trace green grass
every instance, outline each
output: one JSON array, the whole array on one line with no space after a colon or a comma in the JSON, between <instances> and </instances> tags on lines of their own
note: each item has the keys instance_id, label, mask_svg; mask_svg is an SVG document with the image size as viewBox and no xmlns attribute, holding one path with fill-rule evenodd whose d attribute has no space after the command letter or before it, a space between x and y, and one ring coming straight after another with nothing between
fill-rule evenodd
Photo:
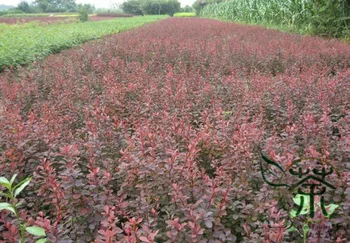
<instances>
[{"instance_id":1,"label":"green grass","mask_svg":"<svg viewBox=\"0 0 350 243\"><path fill-rule=\"evenodd\" d=\"M174 16L175 17L194 17L197 15L193 12L177 12L179 13L175 13Z\"/></svg>"},{"instance_id":2,"label":"green grass","mask_svg":"<svg viewBox=\"0 0 350 243\"><path fill-rule=\"evenodd\" d=\"M60 23L47 25L41 25L38 23L33 23L12 25L0 24L0 70L7 67L27 64L50 54L59 52L60 50L72 47L93 39L97 39L103 36L120 32L162 19L168 16L160 16L148 16L128 18L123 18L103 21L65 24Z\"/></svg>"}]
</instances>

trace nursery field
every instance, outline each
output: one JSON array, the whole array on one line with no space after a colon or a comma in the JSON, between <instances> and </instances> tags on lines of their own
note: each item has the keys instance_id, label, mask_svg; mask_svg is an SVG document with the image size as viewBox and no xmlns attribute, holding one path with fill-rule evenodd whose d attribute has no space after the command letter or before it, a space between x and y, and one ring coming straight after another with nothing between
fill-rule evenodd
<instances>
[{"instance_id":1,"label":"nursery field","mask_svg":"<svg viewBox=\"0 0 350 243\"><path fill-rule=\"evenodd\" d=\"M73 23L79 22L78 16L72 16L66 17L68 16L48 17L44 16L40 16L38 17L17 17L19 18L0 17L0 24L20 24L32 22L36 21L43 24L55 23L59 22L70 23L75 22ZM89 21L98 21L114 19L114 17L102 16L89 16Z\"/></svg>"},{"instance_id":2,"label":"nursery field","mask_svg":"<svg viewBox=\"0 0 350 243\"><path fill-rule=\"evenodd\" d=\"M64 23L71 22L77 22L77 17L49 17L42 16L38 17L30 17L20 18L0 17L0 24L22 24L36 21L41 23L50 24L48 23L66 22Z\"/></svg>"},{"instance_id":3,"label":"nursery field","mask_svg":"<svg viewBox=\"0 0 350 243\"><path fill-rule=\"evenodd\" d=\"M0 202L7 202L9 210L0 210L0 242L17 242L22 238L29 242L46 237L47 242L172 242L176 243L193 242L209 243L224 242L264 243L291 242L333 242L344 243L350 240L350 45L333 40L289 34L259 27L241 25L200 18L168 18L145 26L90 42L48 57L25 68L14 71L5 71L0 74L0 182L5 183L16 173L15 184L26 178L32 179L12 193L0 187L6 194L0 194ZM309 174L314 173L285 190L296 179ZM11 195L15 195L22 203L18 205ZM32 226L42 227L44 232Z\"/></svg>"},{"instance_id":4,"label":"nursery field","mask_svg":"<svg viewBox=\"0 0 350 243\"><path fill-rule=\"evenodd\" d=\"M27 64L51 54L85 42L89 40L97 39L103 36L121 32L133 28L162 19L167 18L164 16L146 16L142 17L123 18L107 20L103 21L78 23L60 23L43 25L39 23L18 24L14 25L0 24L0 71L6 67L14 67L12 66ZM105 17L91 17L100 20Z\"/></svg>"},{"instance_id":5,"label":"nursery field","mask_svg":"<svg viewBox=\"0 0 350 243\"><path fill-rule=\"evenodd\" d=\"M53 17L51 16L58 17L75 17L79 16L79 14L78 12L74 13L75 12L70 13L66 12L67 13L63 12L64 13L26 13L12 14L8 14L2 15L2 17L9 18L23 18L40 17Z\"/></svg>"}]
</instances>

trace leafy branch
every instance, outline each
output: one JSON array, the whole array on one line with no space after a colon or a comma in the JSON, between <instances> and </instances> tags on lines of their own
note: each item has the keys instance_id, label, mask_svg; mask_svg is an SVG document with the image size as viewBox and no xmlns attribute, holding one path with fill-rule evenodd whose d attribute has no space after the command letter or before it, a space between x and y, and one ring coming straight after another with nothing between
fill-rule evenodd
<instances>
[{"instance_id":1,"label":"leafy branch","mask_svg":"<svg viewBox=\"0 0 350 243\"><path fill-rule=\"evenodd\" d=\"M5 192L1 192L0 195L6 197L6 202L0 202L0 211L5 210L9 211L15 215L17 221L19 226L20 238L20 243L25 243L25 231L32 235L39 237L45 237L46 235L45 231L43 228L36 226L31 226L27 227L24 221L20 217L18 209L22 202L18 202L17 197L24 189L30 183L31 179L30 177L23 180L15 185L14 182L18 174L14 174L10 180L10 181L4 177L0 177L0 184L6 188ZM38 243L43 243L47 242L47 238L42 238L35 242Z\"/></svg>"}]
</instances>

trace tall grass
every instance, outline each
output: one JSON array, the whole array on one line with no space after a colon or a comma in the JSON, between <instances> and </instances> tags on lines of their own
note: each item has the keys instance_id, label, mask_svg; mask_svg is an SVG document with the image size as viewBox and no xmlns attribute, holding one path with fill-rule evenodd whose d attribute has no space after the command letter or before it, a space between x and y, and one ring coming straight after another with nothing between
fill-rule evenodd
<instances>
[{"instance_id":1,"label":"tall grass","mask_svg":"<svg viewBox=\"0 0 350 243\"><path fill-rule=\"evenodd\" d=\"M272 25L276 25L289 28L303 32L325 36L342 37L350 36L350 1L346 0L233 0L225 2L217 3L206 5L201 11L202 16L217 18L256 24Z\"/></svg>"}]
</instances>

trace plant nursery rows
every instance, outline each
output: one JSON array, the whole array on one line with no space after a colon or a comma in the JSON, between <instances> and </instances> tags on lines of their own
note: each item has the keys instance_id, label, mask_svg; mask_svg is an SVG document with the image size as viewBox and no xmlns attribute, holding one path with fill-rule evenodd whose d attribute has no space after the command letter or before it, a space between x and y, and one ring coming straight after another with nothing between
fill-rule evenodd
<instances>
[{"instance_id":1,"label":"plant nursery rows","mask_svg":"<svg viewBox=\"0 0 350 243\"><path fill-rule=\"evenodd\" d=\"M27 67L1 72L0 78L0 176L10 179L13 174L18 174L15 182L31 177L30 183L17 197L20 202L16 218L10 210L0 210L0 242L19 242L22 232L19 222L45 229L46 242L109 242L171 242L176 243L195 242L206 243L233 242L256 243L297 242L329 242L346 243L350 240L350 45L338 41L285 33L260 27L236 24L200 18L168 18L144 26L83 44L50 56ZM286 170L295 175L315 174L296 184L311 187L304 195L309 199L309 208L303 207L296 195L295 187L285 188L292 182L273 179L281 169L287 175ZM304 161L305 157L327 161L327 167L319 170L312 167L293 169L296 161ZM24 231L26 242L35 242L39 237ZM8 201L6 195L0 193L0 202ZM313 180L319 182L317 186L305 183ZM327 187L321 197L321 183ZM301 205L297 214L292 210Z\"/></svg>"}]
</instances>

